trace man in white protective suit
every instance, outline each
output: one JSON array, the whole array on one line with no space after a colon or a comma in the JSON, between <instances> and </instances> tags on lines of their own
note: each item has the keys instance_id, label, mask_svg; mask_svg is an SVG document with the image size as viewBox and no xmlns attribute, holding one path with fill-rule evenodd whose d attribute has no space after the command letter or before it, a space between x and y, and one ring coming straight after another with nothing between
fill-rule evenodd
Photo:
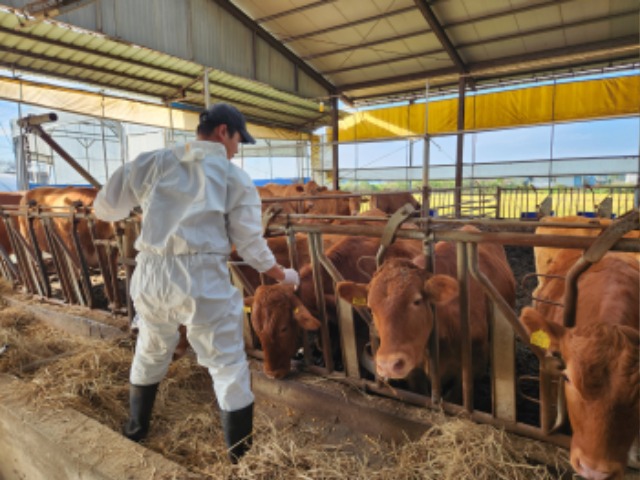
<instances>
[{"instance_id":1,"label":"man in white protective suit","mask_svg":"<svg viewBox=\"0 0 640 480\"><path fill-rule=\"evenodd\" d=\"M188 339L200 364L208 368L221 412L221 421L230 459L234 464L251 446L254 398L250 385L250 374L243 341L243 302L240 293L230 282L227 260L233 244L244 260L254 268L281 283L299 285L298 272L279 266L262 235L260 198L248 174L231 162L239 143L256 143L247 130L244 116L233 106L220 102L202 112L197 130L197 140L183 145L144 153L118 169L99 193L94 203L95 215L102 220L115 221L128 217L133 208L141 206L143 214L140 235L136 241L137 265L131 281L130 294L141 320L130 375L130 417L123 429L124 435L135 441L143 440L148 432L152 410L159 383L166 374L179 337L178 325L186 325Z\"/></svg>"}]
</instances>

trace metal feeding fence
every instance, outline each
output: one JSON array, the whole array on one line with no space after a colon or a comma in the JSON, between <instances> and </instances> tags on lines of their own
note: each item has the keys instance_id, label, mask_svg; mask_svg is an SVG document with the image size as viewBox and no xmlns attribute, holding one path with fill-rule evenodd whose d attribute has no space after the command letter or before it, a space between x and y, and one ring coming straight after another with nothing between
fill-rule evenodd
<instances>
[{"instance_id":1,"label":"metal feeding fence","mask_svg":"<svg viewBox=\"0 0 640 480\"><path fill-rule=\"evenodd\" d=\"M331 225L324 223L303 223L309 219L300 213L274 217L265 227L267 234L287 236L289 264L297 267L297 233L306 236L312 273L311 280L321 325L319 342L315 342L306 333L302 356L298 361L304 370L373 393L428 408L442 409L451 414L467 413L474 421L495 425L528 437L567 447L571 438L559 429L567 419L558 396L558 378L544 368L546 357L531 349L513 307L507 304L478 268L477 246L485 242L530 247L535 245L586 248L593 238L543 236L522 232L522 221L483 219L452 219L415 216L417 211L398 211L388 219L380 219L380 226L364 223L368 218L341 217L356 224ZM457 275L459 282L466 284L472 278L479 282L492 310L489 345L492 357L485 384L489 401L481 405L475 400L474 385L468 381L463 383L461 403L447 401L438 379L439 359L438 349L431 344L428 361L432 378L430 393L414 392L410 386L389 384L371 369L371 360L377 349L377 334L366 307L346 304L342 299L337 302L337 320L329 318L329 308L324 301L327 290L346 277L339 260L332 259L323 245L323 236L330 234L376 237L382 247L390 247L397 238L414 239L428 254L435 242L443 240L455 243L458 264ZM92 308L110 308L113 313L134 316L126 287L135 266L135 251L131 248L138 233L139 217L116 223L109 239L98 234L91 210L80 206L56 212L34 207L3 209L4 225L10 236L15 255L4 253L0 256L2 273L36 296L67 304L77 304ZM262 359L262 350L249 318L250 313L245 311L245 342L250 355ZM534 374L517 371L518 340L536 361ZM255 291L256 284L248 285L247 278L238 274L238 264L230 263L234 283L249 296ZM636 241L622 240L613 247L632 251L640 250ZM92 266L86 255L88 241L99 252L98 261ZM460 232L457 227L467 223L477 224L483 232ZM533 420L521 412L524 401L534 406ZM470 379L472 366L463 362L462 378ZM523 392L523 382L534 383L534 394ZM71 235L71 244L64 240L61 222ZM45 234L46 243L42 244L36 237L38 228ZM359 336L364 325L366 334L364 350ZM470 300L460 295L461 311ZM471 344L461 338L462 351ZM376 262L383 257L379 250ZM79 233L87 228L89 235ZM468 351L464 358L472 358Z\"/></svg>"},{"instance_id":2,"label":"metal feeding fence","mask_svg":"<svg viewBox=\"0 0 640 480\"><path fill-rule=\"evenodd\" d=\"M317 304L316 314L321 323L318 343L306 332L302 355L298 360L302 369L380 395L423 407L441 409L452 414L467 414L475 421L501 427L528 437L568 447L570 438L562 429L567 421L558 374L553 372L553 359L530 347L528 337L513 307L507 304L490 281L478 268L478 245L487 242L519 247L545 246L586 248L593 242L593 238L543 236L521 231L522 221L430 219L412 217L410 213L399 211L388 220L387 226L307 224L297 222L303 215L289 215L284 222L277 219L266 228L271 234L287 236L291 259L295 257L300 233L308 238L310 262L313 274L305 280L311 281ZM483 388L471 381L472 364L463 362L463 393L461 403L449 401L443 395L444 386L439 384L439 357L435 331L429 344L428 361L431 383L428 393L414 391L410 384L391 384L385 379L379 378L371 362L380 340L364 302L352 305L339 300L334 319L329 313L329 309L321 299L335 296L327 287L348 278L349 272L344 271L344 259L333 258L331 251L323 248L323 236L331 234L380 238L381 250L393 243L395 238L413 239L423 243L427 254L434 243L441 240L455 243L457 256L457 276L461 285L466 284L473 278L480 284L491 305L490 346L492 360ZM248 352L258 358L263 358L262 349L247 314L245 321L245 336ZM535 357L535 373L524 373L516 366L522 362L517 359L526 349L530 358ZM470 347L468 330L460 339L463 358L471 359L471 353L464 349ZM636 241L622 240L615 248L640 250ZM472 232L460 231L457 227L473 222L485 231ZM490 401L483 404L477 401L476 389L487 390ZM468 310L470 298L460 295L460 312ZM244 289L245 279L234 274L236 285ZM367 331L367 346L362 349L362 325ZM534 394L524 393L525 385L534 383ZM411 224L410 228L401 228L404 222ZM251 295L255 289L249 285L247 290ZM461 312L461 322L469 320ZM527 226L536 227L535 221ZM515 348L519 343L523 350Z\"/></svg>"}]
</instances>

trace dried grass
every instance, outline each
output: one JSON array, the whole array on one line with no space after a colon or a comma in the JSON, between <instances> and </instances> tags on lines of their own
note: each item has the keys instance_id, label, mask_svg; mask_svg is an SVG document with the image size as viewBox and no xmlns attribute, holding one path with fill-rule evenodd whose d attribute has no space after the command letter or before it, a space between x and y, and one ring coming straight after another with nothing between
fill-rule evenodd
<instances>
[{"instance_id":1,"label":"dried grass","mask_svg":"<svg viewBox=\"0 0 640 480\"><path fill-rule=\"evenodd\" d=\"M325 479L409 480L418 479L556 479L544 466L533 466L526 461L528 452L513 446L508 436L501 431L464 420L444 417L419 440L396 445L349 431L339 425L317 422L304 412L296 414L280 409L276 415L267 405L257 404L254 446L239 465L233 466L227 462L217 408L207 371L187 356L171 365L167 378L162 382L156 403L150 436L146 443L147 447L188 468L197 479L232 478L256 480ZM117 431L126 418L128 404L128 374L133 348L132 340L111 342L73 337L42 325L31 315L15 308L5 307L0 313L0 345L10 345L0 357L0 371L14 374L26 380L25 389L15 393L31 401L35 408L51 410L70 406ZM567 455L562 451L557 458L558 471L564 470Z\"/></svg>"}]
</instances>

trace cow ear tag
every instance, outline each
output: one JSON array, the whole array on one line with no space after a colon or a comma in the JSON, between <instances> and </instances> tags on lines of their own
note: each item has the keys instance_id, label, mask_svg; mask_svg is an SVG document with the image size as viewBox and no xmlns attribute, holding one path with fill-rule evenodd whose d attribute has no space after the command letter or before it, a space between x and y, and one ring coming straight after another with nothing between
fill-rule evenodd
<instances>
[{"instance_id":1,"label":"cow ear tag","mask_svg":"<svg viewBox=\"0 0 640 480\"><path fill-rule=\"evenodd\" d=\"M353 297L352 300L352 305L357 306L366 306L367 304L366 298L362 297Z\"/></svg>"},{"instance_id":2,"label":"cow ear tag","mask_svg":"<svg viewBox=\"0 0 640 480\"><path fill-rule=\"evenodd\" d=\"M293 313L295 315L297 315L299 312L299 307L295 307L297 308L294 308Z\"/></svg>"},{"instance_id":3,"label":"cow ear tag","mask_svg":"<svg viewBox=\"0 0 640 480\"><path fill-rule=\"evenodd\" d=\"M251 313L252 309L250 306L244 306L243 309L245 313Z\"/></svg>"},{"instance_id":4,"label":"cow ear tag","mask_svg":"<svg viewBox=\"0 0 640 480\"><path fill-rule=\"evenodd\" d=\"M550 347L551 341L549 335L544 331L540 329L532 333L530 337L530 343L546 350Z\"/></svg>"}]
</instances>

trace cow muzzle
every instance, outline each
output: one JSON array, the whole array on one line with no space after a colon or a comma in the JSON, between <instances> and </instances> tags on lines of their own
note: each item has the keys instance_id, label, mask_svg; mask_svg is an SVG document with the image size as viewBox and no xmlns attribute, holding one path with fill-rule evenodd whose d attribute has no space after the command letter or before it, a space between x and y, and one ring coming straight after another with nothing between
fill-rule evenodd
<instances>
[{"instance_id":1,"label":"cow muzzle","mask_svg":"<svg viewBox=\"0 0 640 480\"><path fill-rule=\"evenodd\" d=\"M582 456L580 452L571 452L571 463L575 471L582 477L587 480L614 480L623 479L624 465L618 464L595 465L587 460Z\"/></svg>"},{"instance_id":2,"label":"cow muzzle","mask_svg":"<svg viewBox=\"0 0 640 480\"><path fill-rule=\"evenodd\" d=\"M413 368L413 362L411 362L409 356L403 352L399 352L386 355L380 355L379 352L376 356L376 371L379 376L385 378L400 379L406 377Z\"/></svg>"}]
</instances>

